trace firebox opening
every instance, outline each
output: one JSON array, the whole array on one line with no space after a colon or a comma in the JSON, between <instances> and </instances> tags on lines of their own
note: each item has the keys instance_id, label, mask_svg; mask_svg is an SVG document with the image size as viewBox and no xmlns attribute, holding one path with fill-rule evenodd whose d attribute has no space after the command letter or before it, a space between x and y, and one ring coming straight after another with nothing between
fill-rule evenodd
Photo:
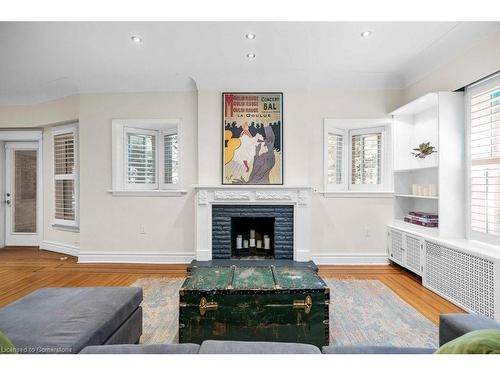
<instances>
[{"instance_id":1,"label":"firebox opening","mask_svg":"<svg viewBox=\"0 0 500 375\"><path fill-rule=\"evenodd\" d=\"M274 243L275 221L275 217L231 217L231 257L239 259L243 258L274 259Z\"/></svg>"}]
</instances>

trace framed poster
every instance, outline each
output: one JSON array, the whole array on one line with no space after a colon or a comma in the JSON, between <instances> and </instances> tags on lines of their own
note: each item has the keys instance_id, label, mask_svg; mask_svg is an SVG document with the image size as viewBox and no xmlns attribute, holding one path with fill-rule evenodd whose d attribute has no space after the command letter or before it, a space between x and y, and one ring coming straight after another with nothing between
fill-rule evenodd
<instances>
[{"instance_id":1,"label":"framed poster","mask_svg":"<svg viewBox=\"0 0 500 375\"><path fill-rule=\"evenodd\" d=\"M283 185L283 93L222 93L223 148L222 152L223 170L222 184L227 185L239 184L258 185Z\"/></svg>"}]
</instances>

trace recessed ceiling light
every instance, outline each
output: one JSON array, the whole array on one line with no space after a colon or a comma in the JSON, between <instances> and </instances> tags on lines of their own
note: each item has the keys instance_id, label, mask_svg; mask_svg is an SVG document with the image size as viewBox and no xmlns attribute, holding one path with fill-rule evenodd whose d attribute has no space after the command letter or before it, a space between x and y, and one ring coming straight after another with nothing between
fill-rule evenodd
<instances>
[{"instance_id":1,"label":"recessed ceiling light","mask_svg":"<svg viewBox=\"0 0 500 375\"><path fill-rule=\"evenodd\" d=\"M370 37L372 35L372 31L368 30L361 32L361 37Z\"/></svg>"},{"instance_id":2,"label":"recessed ceiling light","mask_svg":"<svg viewBox=\"0 0 500 375\"><path fill-rule=\"evenodd\" d=\"M249 53L246 55L248 57L246 58L253 59L257 56L253 53Z\"/></svg>"},{"instance_id":3,"label":"recessed ceiling light","mask_svg":"<svg viewBox=\"0 0 500 375\"><path fill-rule=\"evenodd\" d=\"M256 35L252 33L247 33L245 36L246 38L251 40L256 38Z\"/></svg>"},{"instance_id":4,"label":"recessed ceiling light","mask_svg":"<svg viewBox=\"0 0 500 375\"><path fill-rule=\"evenodd\" d=\"M140 43L142 42L142 38L141 38L138 36L133 36L132 35L131 40L136 43Z\"/></svg>"}]
</instances>

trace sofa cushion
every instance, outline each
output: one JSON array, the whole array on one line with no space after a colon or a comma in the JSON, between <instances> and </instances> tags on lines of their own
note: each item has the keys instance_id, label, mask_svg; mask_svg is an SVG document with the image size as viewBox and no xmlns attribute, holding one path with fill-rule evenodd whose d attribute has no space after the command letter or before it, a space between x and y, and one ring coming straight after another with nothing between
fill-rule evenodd
<instances>
[{"instance_id":1,"label":"sofa cushion","mask_svg":"<svg viewBox=\"0 0 500 375\"><path fill-rule=\"evenodd\" d=\"M444 314L440 315L439 332L439 345L441 346L463 335L472 331L484 329L500 329L500 324L487 317L475 314L452 313L450 314Z\"/></svg>"},{"instance_id":2,"label":"sofa cushion","mask_svg":"<svg viewBox=\"0 0 500 375\"><path fill-rule=\"evenodd\" d=\"M308 344L292 343L270 342L255 342L233 341L223 341L207 340L202 343L199 352L201 354L321 354L320 350L316 347Z\"/></svg>"},{"instance_id":3,"label":"sofa cushion","mask_svg":"<svg viewBox=\"0 0 500 375\"><path fill-rule=\"evenodd\" d=\"M89 346L83 349L79 354L198 354L200 346L196 344L156 344L154 345L115 345L93 346Z\"/></svg>"},{"instance_id":4,"label":"sofa cushion","mask_svg":"<svg viewBox=\"0 0 500 375\"><path fill-rule=\"evenodd\" d=\"M86 346L103 344L139 306L142 300L142 288L45 288L38 290L0 310L0 328L11 340L19 353L77 353Z\"/></svg>"},{"instance_id":5,"label":"sofa cushion","mask_svg":"<svg viewBox=\"0 0 500 375\"><path fill-rule=\"evenodd\" d=\"M16 354L16 350L14 346L7 336L0 331L0 354Z\"/></svg>"},{"instance_id":6,"label":"sofa cushion","mask_svg":"<svg viewBox=\"0 0 500 375\"><path fill-rule=\"evenodd\" d=\"M322 348L323 354L432 354L437 350L433 348L403 347L381 346L326 346Z\"/></svg>"},{"instance_id":7,"label":"sofa cushion","mask_svg":"<svg viewBox=\"0 0 500 375\"><path fill-rule=\"evenodd\" d=\"M439 354L500 354L500 329L484 329L470 332L443 345L436 353Z\"/></svg>"}]
</instances>

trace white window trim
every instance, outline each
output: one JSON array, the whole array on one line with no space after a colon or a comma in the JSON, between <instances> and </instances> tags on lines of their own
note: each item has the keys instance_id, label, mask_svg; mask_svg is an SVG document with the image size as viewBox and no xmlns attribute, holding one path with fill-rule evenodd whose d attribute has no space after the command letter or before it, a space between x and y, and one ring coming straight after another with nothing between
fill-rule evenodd
<instances>
[{"instance_id":1,"label":"white window trim","mask_svg":"<svg viewBox=\"0 0 500 375\"><path fill-rule=\"evenodd\" d=\"M79 190L79 148L78 125L76 122L71 124L63 125L52 128L52 143L54 149L54 137L57 135L72 133L74 138L74 155L75 173L66 175L55 175L55 169L54 160L52 161L54 189L55 192L55 180L71 179L74 181L75 195L75 220L65 220L53 218L51 226L56 227L74 229L79 229L79 199L80 195ZM52 156L54 159L54 153L52 150ZM54 211L55 209L55 201L54 203Z\"/></svg>"},{"instance_id":2,"label":"white window trim","mask_svg":"<svg viewBox=\"0 0 500 375\"><path fill-rule=\"evenodd\" d=\"M393 193L392 188L392 168L391 139L391 133L392 119L324 119L324 192L325 197L357 197L373 195L373 196L392 197ZM372 131L382 132L382 156L381 171L382 175L381 184L375 185L353 185L351 182L351 141L352 135L368 133ZM328 133L338 133L344 131L344 141L342 167L343 180L341 184L328 184L328 177L327 173L328 163Z\"/></svg>"},{"instance_id":3,"label":"white window trim","mask_svg":"<svg viewBox=\"0 0 500 375\"><path fill-rule=\"evenodd\" d=\"M181 145L182 133L181 121L178 119L114 119L112 122L112 189L108 191L114 196L177 196L185 191L180 190L182 178L181 167L182 169L182 154L183 150ZM127 182L126 175L128 159L125 145L127 132L149 132L147 131L155 132L156 138L156 183L149 185L142 184L139 186ZM177 138L179 146L179 153L178 157L179 173L178 183L174 184L166 184L163 179L164 155L164 142L163 135L171 134L176 130L177 132Z\"/></svg>"},{"instance_id":4,"label":"white window trim","mask_svg":"<svg viewBox=\"0 0 500 375\"><path fill-rule=\"evenodd\" d=\"M471 114L470 101L472 96L479 92L488 90L500 84L500 72L499 74L476 83L466 88L464 97L465 103L466 129L465 142L466 177L465 185L466 205L466 238L475 241L491 245L500 246L500 236L480 232L472 230L471 220L472 216L471 199L471 174L472 160L470 147L471 141Z\"/></svg>"}]
</instances>

